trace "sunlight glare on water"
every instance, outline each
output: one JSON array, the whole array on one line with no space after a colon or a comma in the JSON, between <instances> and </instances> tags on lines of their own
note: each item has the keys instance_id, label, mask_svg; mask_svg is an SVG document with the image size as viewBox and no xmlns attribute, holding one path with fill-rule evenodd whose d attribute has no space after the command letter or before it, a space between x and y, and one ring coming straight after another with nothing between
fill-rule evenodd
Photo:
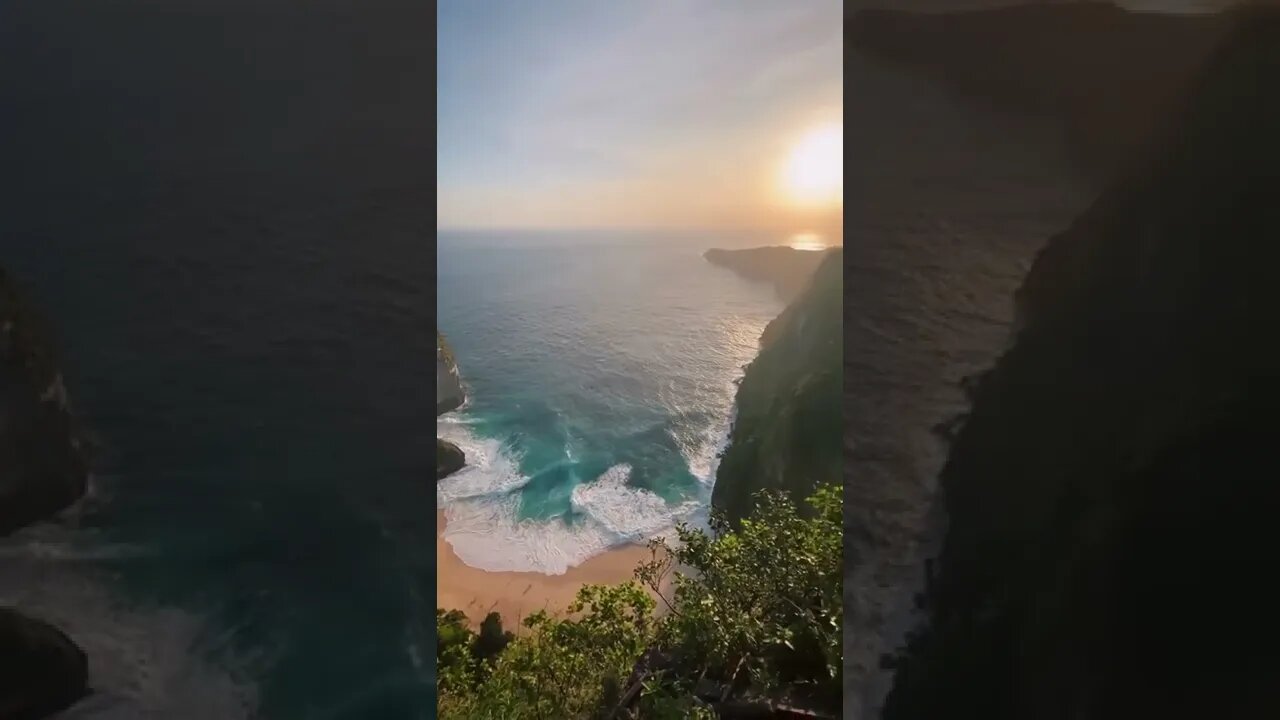
<instances>
[{"instance_id":1,"label":"sunlight glare on water","mask_svg":"<svg viewBox=\"0 0 1280 720\"><path fill-rule=\"evenodd\" d=\"M805 232L795 234L789 237L787 245L793 249L808 251L820 251L829 248L822 236L816 233Z\"/></svg>"}]
</instances>

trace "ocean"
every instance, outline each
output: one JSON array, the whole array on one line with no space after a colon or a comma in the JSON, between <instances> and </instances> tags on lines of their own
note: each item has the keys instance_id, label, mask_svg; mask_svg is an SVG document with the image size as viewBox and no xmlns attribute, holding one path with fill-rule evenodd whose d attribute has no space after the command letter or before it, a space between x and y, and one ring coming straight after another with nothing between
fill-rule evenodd
<instances>
[{"instance_id":1,"label":"ocean","mask_svg":"<svg viewBox=\"0 0 1280 720\"><path fill-rule=\"evenodd\" d=\"M469 466L438 484L437 499L448 521L445 537L462 561L476 568L558 574L611 547L663 534L680 521L698 523L705 519L719 453L727 439L737 379L756 353L762 328L783 308L770 286L748 281L706 262L701 254L711 247L743 247L788 241L751 234L460 231L441 234L438 241L437 323L454 352L468 397L464 407L437 420L437 435L462 447Z\"/></svg>"},{"instance_id":2,"label":"ocean","mask_svg":"<svg viewBox=\"0 0 1280 720\"><path fill-rule=\"evenodd\" d=\"M32 303L54 327L70 400L98 444L91 495L59 523L32 527L0 542L0 598L64 628L89 654L95 695L63 720L424 718L433 716L434 506L440 499L452 518L449 538L465 561L481 567L558 572L616 543L639 539L705 512L716 455L728 428L736 379L755 354L759 333L782 307L769 286L750 282L701 259L706 247L762 244L768 238L701 236L443 236L438 247L439 326L452 342L470 398L466 407L437 421L437 431L465 447L472 465L431 495L431 244L427 213L395 194L281 204L203 194L214 220L199 225L181 212L103 242L100 223L71 223L42 236L10 217L1 257Z\"/></svg>"},{"instance_id":3,"label":"ocean","mask_svg":"<svg viewBox=\"0 0 1280 720\"><path fill-rule=\"evenodd\" d=\"M10 215L0 257L56 333L70 401L99 444L90 496L64 524L33 527L0 542L0 603L12 603L63 628L88 652L96 696L69 719L423 718L434 717L434 592L432 463L431 258L430 211L406 197L302 198L295 206L203 191L192 194L207 217L166 202L167 211L123 230L117 221L84 222L85 209L55 232L37 235Z\"/></svg>"},{"instance_id":4,"label":"ocean","mask_svg":"<svg viewBox=\"0 0 1280 720\"><path fill-rule=\"evenodd\" d=\"M69 714L76 720L282 720L413 719L434 717L434 599L431 358L434 159L434 8L428 4L377 0L289 3L272 0L0 3L0 259L53 329L71 403L98 441L91 495L64 524L30 528L0 542L0 598L64 628L88 653L95 696Z\"/></svg>"}]
</instances>

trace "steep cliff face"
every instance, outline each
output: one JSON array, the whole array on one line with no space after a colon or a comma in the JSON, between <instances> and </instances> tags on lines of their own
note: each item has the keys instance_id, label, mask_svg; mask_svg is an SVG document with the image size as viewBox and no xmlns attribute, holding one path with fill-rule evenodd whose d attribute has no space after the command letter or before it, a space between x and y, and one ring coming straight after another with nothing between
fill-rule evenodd
<instances>
[{"instance_id":1,"label":"steep cliff face","mask_svg":"<svg viewBox=\"0 0 1280 720\"><path fill-rule=\"evenodd\" d=\"M825 257L821 252L799 250L781 245L738 250L712 249L703 254L708 262L731 270L747 279L772 284L780 299L789 303L809 285L815 271Z\"/></svg>"},{"instance_id":2,"label":"steep cliff face","mask_svg":"<svg viewBox=\"0 0 1280 720\"><path fill-rule=\"evenodd\" d=\"M461 407L465 399L465 394L462 388L459 373L454 359L442 335L437 331L437 360L436 364L437 416Z\"/></svg>"},{"instance_id":3,"label":"steep cliff face","mask_svg":"<svg viewBox=\"0 0 1280 720\"><path fill-rule=\"evenodd\" d=\"M38 320L26 307L9 277L0 268L0 537L54 514L79 499L86 490L87 469L81 441L68 408L65 390L46 335Z\"/></svg>"},{"instance_id":4,"label":"steep cliff face","mask_svg":"<svg viewBox=\"0 0 1280 720\"><path fill-rule=\"evenodd\" d=\"M728 447L721 460L712 499L713 507L724 511L732 518L742 518L753 506L753 494L762 489L783 489L798 499L805 497L820 483L838 483L841 476L841 439L843 248L827 251L808 288L765 328L759 354L747 368L736 395L736 415Z\"/></svg>"},{"instance_id":5,"label":"steep cliff face","mask_svg":"<svg viewBox=\"0 0 1280 720\"><path fill-rule=\"evenodd\" d=\"M928 76L967 99L984 101L1011 110L1042 116L1060 125L1065 140L1082 169L1106 181L1142 150L1229 24L1219 14L1175 15L1131 12L1107 2L1036 3L951 14L921 14L878 9L858 12L847 26L848 37L857 50Z\"/></svg>"},{"instance_id":6,"label":"steep cliff face","mask_svg":"<svg viewBox=\"0 0 1280 720\"><path fill-rule=\"evenodd\" d=\"M1276 544L1269 529L1280 512L1279 462L1267 439L1278 429L1274 409L1280 397L1280 348L1272 332L1280 305L1272 280L1280 254L1280 94L1280 13L1253 9L1231 15L1229 31L1193 83L1144 165L1115 182L1069 230L1049 241L1017 294L1022 323L1011 349L974 385L972 411L956 438L941 479L950 523L927 604L931 621L903 654L884 718L981 717L985 718L1258 717L1280 714L1277 606L1280 594L1266 573Z\"/></svg>"}]
</instances>

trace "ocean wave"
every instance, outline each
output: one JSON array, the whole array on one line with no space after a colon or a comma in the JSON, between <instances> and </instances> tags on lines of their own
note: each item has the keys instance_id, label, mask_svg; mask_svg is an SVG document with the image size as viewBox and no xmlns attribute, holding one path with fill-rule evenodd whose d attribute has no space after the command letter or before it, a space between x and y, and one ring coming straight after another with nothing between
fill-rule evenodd
<instances>
[{"instance_id":1,"label":"ocean wave","mask_svg":"<svg viewBox=\"0 0 1280 720\"><path fill-rule=\"evenodd\" d=\"M10 560L14 559L23 560L66 563L111 561L132 559L145 557L155 554L146 548L139 546L119 543L91 544L62 540L29 538L19 542L0 545L0 559Z\"/></svg>"},{"instance_id":2,"label":"ocean wave","mask_svg":"<svg viewBox=\"0 0 1280 720\"><path fill-rule=\"evenodd\" d=\"M706 529L709 499L721 455L728 444L736 409L732 407L732 382L726 388L730 406L718 421L680 433L667 429L698 485L695 496L673 504L650 490L629 485L632 466L622 463L612 466L594 480L573 486L570 497L571 516L549 520L524 519L520 517L521 497L518 491L532 480L519 469L520 460L501 441L477 435L474 420L463 414L454 413L437 420L437 436L456 444L466 454L467 466L437 484L437 502L448 522L443 536L464 564L488 571L510 571L560 574L612 548L660 537L671 537L678 522ZM566 463L576 462L571 438L565 440Z\"/></svg>"},{"instance_id":3,"label":"ocean wave","mask_svg":"<svg viewBox=\"0 0 1280 720\"><path fill-rule=\"evenodd\" d=\"M437 421L437 436L458 446L465 455L466 465L460 470L437 484L437 505L442 506L463 499L505 494L523 487L531 479L520 472L518 458L512 457L499 440L477 436L466 423Z\"/></svg>"},{"instance_id":4,"label":"ocean wave","mask_svg":"<svg viewBox=\"0 0 1280 720\"><path fill-rule=\"evenodd\" d=\"M671 534L676 523L694 514L703 503L701 498L673 505L649 490L628 485L631 467L620 463L609 469L594 482L577 486L572 490L571 503L573 509L599 524L613 536L624 542L642 542L653 537Z\"/></svg>"},{"instance_id":5,"label":"ocean wave","mask_svg":"<svg viewBox=\"0 0 1280 720\"><path fill-rule=\"evenodd\" d=\"M736 403L721 422L710 424L701 434L699 443L684 452L690 474L697 479L709 490L713 487L722 455L729 445L733 423L736 418Z\"/></svg>"},{"instance_id":6,"label":"ocean wave","mask_svg":"<svg viewBox=\"0 0 1280 720\"><path fill-rule=\"evenodd\" d=\"M460 560L471 567L493 572L512 571L558 575L612 548L672 534L676 523L705 524L705 497L694 498L674 505L648 490L628 486L630 467L623 464L612 467L594 481L574 487L570 501L575 514L570 519L536 520L520 518L520 498L509 476L485 477L479 468L494 465L493 458L477 458L476 477L464 483L469 490L488 487L495 490L487 493L459 494L454 490L439 493L447 522L444 537Z\"/></svg>"},{"instance_id":7,"label":"ocean wave","mask_svg":"<svg viewBox=\"0 0 1280 720\"><path fill-rule=\"evenodd\" d=\"M448 523L443 536L460 560L469 566L492 572L515 571L559 575L595 556L626 542L601 524L588 518L576 523L568 523L561 520L541 521L519 519L519 497L514 494L495 498L473 498L453 502L444 509Z\"/></svg>"},{"instance_id":8,"label":"ocean wave","mask_svg":"<svg viewBox=\"0 0 1280 720\"><path fill-rule=\"evenodd\" d=\"M0 563L0 605L8 605L58 626L87 653L93 695L57 716L61 720L158 720L177 717L192 720L239 720L253 717L258 703L257 688L249 679L247 658L225 666L208 658L227 655L225 639L208 639L208 625L200 616L174 607L126 606L112 591L106 574L84 565L61 562L49 563L50 547L54 557L82 560L113 558L136 551L122 546L85 547L75 551L68 541L32 540L20 533L0 545L6 562Z\"/></svg>"}]
</instances>

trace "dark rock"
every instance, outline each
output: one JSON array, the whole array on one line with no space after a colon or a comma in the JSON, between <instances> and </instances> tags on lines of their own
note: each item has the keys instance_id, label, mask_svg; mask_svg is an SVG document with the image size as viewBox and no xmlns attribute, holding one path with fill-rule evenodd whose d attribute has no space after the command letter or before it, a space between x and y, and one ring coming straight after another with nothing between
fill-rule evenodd
<instances>
[{"instance_id":1,"label":"dark rock","mask_svg":"<svg viewBox=\"0 0 1280 720\"><path fill-rule=\"evenodd\" d=\"M462 450L450 442L437 438L436 453L437 481L444 478L465 466L465 456Z\"/></svg>"},{"instance_id":2,"label":"dark rock","mask_svg":"<svg viewBox=\"0 0 1280 720\"><path fill-rule=\"evenodd\" d=\"M40 720L63 710L88 694L88 667L86 655L63 633L47 623L27 617L11 609L0 608L0 718L7 720Z\"/></svg>"}]
</instances>

